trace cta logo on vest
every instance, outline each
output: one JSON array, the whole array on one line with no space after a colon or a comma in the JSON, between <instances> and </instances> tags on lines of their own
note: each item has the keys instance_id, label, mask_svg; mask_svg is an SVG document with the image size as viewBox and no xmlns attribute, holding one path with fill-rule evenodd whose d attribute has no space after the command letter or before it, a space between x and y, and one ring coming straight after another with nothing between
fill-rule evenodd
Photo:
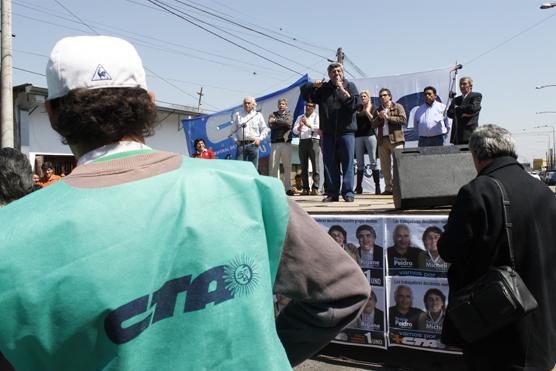
<instances>
[{"instance_id":1,"label":"cta logo on vest","mask_svg":"<svg viewBox=\"0 0 556 371\"><path fill-rule=\"evenodd\" d=\"M144 295L125 304L110 312L104 320L104 329L109 339L116 344L123 344L132 340L155 323L173 316L178 294L187 291L183 312L184 313L202 310L210 303L219 304L239 296L251 294L257 285L258 281L258 273L253 260L242 256L225 266L220 265L203 272L193 279L192 275L187 275L170 280L164 283L161 288L149 295ZM124 328L123 323L135 317L147 313L146 317Z\"/></svg>"}]
</instances>

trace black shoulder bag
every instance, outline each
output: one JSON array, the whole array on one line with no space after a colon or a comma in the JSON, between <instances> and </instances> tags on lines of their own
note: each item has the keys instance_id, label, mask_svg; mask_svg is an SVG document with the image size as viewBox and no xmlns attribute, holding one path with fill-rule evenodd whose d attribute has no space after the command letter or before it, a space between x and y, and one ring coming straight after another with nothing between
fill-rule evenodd
<instances>
[{"instance_id":1,"label":"black shoulder bag","mask_svg":"<svg viewBox=\"0 0 556 371\"><path fill-rule=\"evenodd\" d=\"M453 296L447 310L447 316L459 331L463 339L469 343L485 337L499 329L519 320L531 311L537 308L537 302L516 271L515 266L511 227L512 227L509 210L510 203L504 188L499 180L491 178L497 185L502 195L503 205L503 214L508 247L511 266L491 267L489 271L474 282L457 291Z\"/></svg>"}]
</instances>

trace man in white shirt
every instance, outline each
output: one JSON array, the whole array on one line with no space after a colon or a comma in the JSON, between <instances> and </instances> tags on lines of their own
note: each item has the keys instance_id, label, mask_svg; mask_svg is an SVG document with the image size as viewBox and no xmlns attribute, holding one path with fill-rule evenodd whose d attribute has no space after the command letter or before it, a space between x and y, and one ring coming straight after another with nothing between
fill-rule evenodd
<instances>
[{"instance_id":1,"label":"man in white shirt","mask_svg":"<svg viewBox=\"0 0 556 371\"><path fill-rule=\"evenodd\" d=\"M302 175L303 190L301 195L309 195L309 161L311 161L312 171L312 178L313 182L310 194L315 195L319 194L318 190L320 182L319 168L320 146L320 138L319 119L318 115L315 111L315 104L310 102L305 105L305 114L299 116L296 121L293 128L294 134L298 135L300 139L298 150L302 170L301 177Z\"/></svg>"},{"instance_id":2,"label":"man in white shirt","mask_svg":"<svg viewBox=\"0 0 556 371\"><path fill-rule=\"evenodd\" d=\"M426 86L423 92L425 101L417 110L414 117L414 127L419 136L418 147L441 146L444 144L444 139L450 128L450 121L445 114L446 106L442 103L436 100L437 96L437 93L435 88L431 86Z\"/></svg>"},{"instance_id":3,"label":"man in white shirt","mask_svg":"<svg viewBox=\"0 0 556 371\"><path fill-rule=\"evenodd\" d=\"M270 130L266 124L263 115L255 110L256 102L254 97L248 96L243 99L243 110L234 114L233 125L233 135L237 148L237 154L236 159L247 161L251 161L254 165L258 170L259 148L261 142L268 134Z\"/></svg>"}]
</instances>

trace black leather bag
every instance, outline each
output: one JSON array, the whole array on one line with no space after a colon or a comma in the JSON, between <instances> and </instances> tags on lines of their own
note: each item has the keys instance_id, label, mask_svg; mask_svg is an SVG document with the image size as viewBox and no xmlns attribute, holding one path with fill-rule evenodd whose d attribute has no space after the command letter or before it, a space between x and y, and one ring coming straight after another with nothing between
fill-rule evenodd
<instances>
[{"instance_id":1,"label":"black leather bag","mask_svg":"<svg viewBox=\"0 0 556 371\"><path fill-rule=\"evenodd\" d=\"M473 283L457 291L452 297L447 309L447 316L452 322L466 342L470 343L485 337L497 330L520 319L537 307L537 302L519 275L515 270L515 266L509 212L509 201L503 186L496 178L490 178L495 181L501 191L503 202L503 212L511 266L492 267L488 272Z\"/></svg>"}]
</instances>

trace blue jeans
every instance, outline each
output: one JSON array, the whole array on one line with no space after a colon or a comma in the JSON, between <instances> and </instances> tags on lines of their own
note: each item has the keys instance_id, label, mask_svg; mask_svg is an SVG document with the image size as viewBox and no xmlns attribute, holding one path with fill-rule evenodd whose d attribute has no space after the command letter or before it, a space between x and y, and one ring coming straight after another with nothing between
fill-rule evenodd
<instances>
[{"instance_id":1,"label":"blue jeans","mask_svg":"<svg viewBox=\"0 0 556 371\"><path fill-rule=\"evenodd\" d=\"M355 137L355 150L357 163L357 167L358 171L365 171L364 155L366 149L369 158L371 170L377 170L377 157L376 159L377 141L376 136L372 135L367 137Z\"/></svg>"},{"instance_id":2,"label":"blue jeans","mask_svg":"<svg viewBox=\"0 0 556 371\"><path fill-rule=\"evenodd\" d=\"M237 146L237 154L236 159L244 161L251 161L254 165L257 170L258 170L259 151L259 147L252 143L250 144L245 144L244 146L240 145Z\"/></svg>"},{"instance_id":3,"label":"blue jeans","mask_svg":"<svg viewBox=\"0 0 556 371\"><path fill-rule=\"evenodd\" d=\"M355 139L354 134L346 134L341 136L325 135L322 139L323 144L322 149L323 155L324 171L327 193L328 196L338 198L340 193L344 196L354 197L353 189L354 175L354 170L353 165L354 157ZM342 169L343 176L340 190L340 164Z\"/></svg>"},{"instance_id":4,"label":"blue jeans","mask_svg":"<svg viewBox=\"0 0 556 371\"><path fill-rule=\"evenodd\" d=\"M442 146L444 141L444 135L437 135L439 136L425 137L420 136L418 142L418 147L419 147Z\"/></svg>"}]
</instances>

